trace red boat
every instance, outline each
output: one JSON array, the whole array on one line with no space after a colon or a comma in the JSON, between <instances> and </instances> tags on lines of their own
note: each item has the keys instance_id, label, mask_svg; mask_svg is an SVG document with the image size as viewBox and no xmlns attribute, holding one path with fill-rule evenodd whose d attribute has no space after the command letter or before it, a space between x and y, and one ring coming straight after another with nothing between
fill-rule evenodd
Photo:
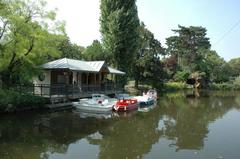
<instances>
[{"instance_id":1,"label":"red boat","mask_svg":"<svg viewBox=\"0 0 240 159\"><path fill-rule=\"evenodd\" d=\"M138 104L137 99L121 99L120 101L119 99L113 107L113 110L123 112L137 109L138 108Z\"/></svg>"}]
</instances>

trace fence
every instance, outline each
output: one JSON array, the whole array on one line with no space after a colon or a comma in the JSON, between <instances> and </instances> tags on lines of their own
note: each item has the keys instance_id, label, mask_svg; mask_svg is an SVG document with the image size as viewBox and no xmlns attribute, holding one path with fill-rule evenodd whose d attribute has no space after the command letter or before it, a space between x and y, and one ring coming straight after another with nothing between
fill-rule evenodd
<instances>
[{"instance_id":1,"label":"fence","mask_svg":"<svg viewBox=\"0 0 240 159\"><path fill-rule=\"evenodd\" d=\"M57 98L55 97L62 98L75 99L88 96L94 93L99 93L110 94L119 92L123 91L123 87L120 87L122 86L111 83L107 83L109 84L99 85L76 85L56 84L52 85L48 84L44 84L26 85L16 85L10 88L13 90L17 91L21 93L31 93L31 94L49 98Z\"/></svg>"}]
</instances>

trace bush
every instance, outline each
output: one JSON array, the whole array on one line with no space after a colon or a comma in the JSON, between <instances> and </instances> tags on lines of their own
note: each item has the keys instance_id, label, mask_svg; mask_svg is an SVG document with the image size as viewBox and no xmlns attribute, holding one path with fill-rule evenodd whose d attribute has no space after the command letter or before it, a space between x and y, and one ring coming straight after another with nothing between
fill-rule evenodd
<instances>
[{"instance_id":1,"label":"bush","mask_svg":"<svg viewBox=\"0 0 240 159\"><path fill-rule=\"evenodd\" d=\"M240 87L240 76L236 78L233 83L236 85L239 85Z\"/></svg>"},{"instance_id":2,"label":"bush","mask_svg":"<svg viewBox=\"0 0 240 159\"><path fill-rule=\"evenodd\" d=\"M19 111L29 109L35 109L43 107L46 102L47 101L43 98L42 97L34 96L30 94L21 94L17 92L6 90L0 90L0 112L6 112Z\"/></svg>"},{"instance_id":3,"label":"bush","mask_svg":"<svg viewBox=\"0 0 240 159\"><path fill-rule=\"evenodd\" d=\"M240 90L240 84L234 83L213 83L209 85L209 88L213 90Z\"/></svg>"},{"instance_id":4,"label":"bush","mask_svg":"<svg viewBox=\"0 0 240 159\"><path fill-rule=\"evenodd\" d=\"M188 85L186 83L182 82L167 82L164 84L164 88L167 90L178 90L187 89L188 87Z\"/></svg>"},{"instance_id":5,"label":"bush","mask_svg":"<svg viewBox=\"0 0 240 159\"><path fill-rule=\"evenodd\" d=\"M183 71L179 71L175 73L177 74L174 75L174 80L180 82L178 81L185 82L188 78L190 74L188 73L190 72Z\"/></svg>"}]
</instances>

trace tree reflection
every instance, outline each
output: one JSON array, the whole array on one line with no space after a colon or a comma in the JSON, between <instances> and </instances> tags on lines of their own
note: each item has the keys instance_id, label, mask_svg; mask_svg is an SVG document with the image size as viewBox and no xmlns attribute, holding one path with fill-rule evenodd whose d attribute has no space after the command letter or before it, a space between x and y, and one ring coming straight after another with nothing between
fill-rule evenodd
<instances>
[{"instance_id":1,"label":"tree reflection","mask_svg":"<svg viewBox=\"0 0 240 159\"><path fill-rule=\"evenodd\" d=\"M56 152L64 154L67 150L69 145L93 133L109 124L106 120L100 120L93 118L82 119L77 115L70 112L58 112L48 114L45 113L41 114L37 113L31 114L25 114L15 115L3 117L0 121L0 156L3 156L5 158L21 158L28 159L48 158L48 153L56 153Z\"/></svg>"},{"instance_id":2,"label":"tree reflection","mask_svg":"<svg viewBox=\"0 0 240 159\"><path fill-rule=\"evenodd\" d=\"M159 117L158 113L150 110L149 114L137 114L129 118L127 117L124 119L119 120L112 124L111 127L107 127L107 129L103 129L101 132L103 136L103 139L97 141L94 139L89 138L90 143L100 145L100 151L99 158L105 159L120 158L132 158L130 159L138 158L142 158L143 155L148 153L151 149L152 145L157 142L162 134L157 130Z\"/></svg>"},{"instance_id":3,"label":"tree reflection","mask_svg":"<svg viewBox=\"0 0 240 159\"><path fill-rule=\"evenodd\" d=\"M152 151L152 146L160 143L162 138L170 140L172 144L166 145L178 151L183 149L192 150L199 150L203 149L206 138L207 139L209 131L209 123L213 122L218 119L223 117L228 111L234 108L240 109L240 95L236 92L199 92L197 95L196 92L178 92L166 94L164 97L159 98L159 102L157 107L149 112L145 113L138 113L128 114L112 119L102 119L90 118L82 119L78 115L71 112L43 113L24 114L1 117L0 122L0 156L3 158L15 158L34 159L40 158L44 159L51 158L51 154L57 153L62 154L66 154L69 150L70 144L73 145L82 139L86 139L90 145L97 145L99 149L98 157L102 159L119 158L144 158L144 156Z\"/></svg>"},{"instance_id":4,"label":"tree reflection","mask_svg":"<svg viewBox=\"0 0 240 159\"><path fill-rule=\"evenodd\" d=\"M224 94L224 95L212 92L207 92L208 94L206 96L206 92L202 92L204 97L200 98L194 94L191 95L187 94L185 98L183 95L171 95L170 97L160 100L161 110L166 116L164 120L164 124L165 128L162 131L165 136L169 139L174 141L175 143L169 146L175 146L177 151L181 149L193 149L198 150L204 148L204 139L206 138L209 131L208 128L209 123L214 121L219 118L220 118L229 110L233 107L234 98L237 97L233 94Z\"/></svg>"}]
</instances>

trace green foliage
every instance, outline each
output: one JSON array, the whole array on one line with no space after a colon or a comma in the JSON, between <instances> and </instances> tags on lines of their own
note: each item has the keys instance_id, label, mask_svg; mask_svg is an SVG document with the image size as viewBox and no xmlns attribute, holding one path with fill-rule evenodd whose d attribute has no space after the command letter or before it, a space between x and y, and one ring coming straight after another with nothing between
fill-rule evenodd
<instances>
[{"instance_id":1,"label":"green foliage","mask_svg":"<svg viewBox=\"0 0 240 159\"><path fill-rule=\"evenodd\" d=\"M121 1L117 0L101 0L100 11L101 9L100 26L101 26L100 31L102 33L102 37L103 45L107 52L112 53L113 57L113 63L116 67L122 71L126 72L128 74L130 70L133 59L138 47L139 31L138 33L139 22L136 3L136 0L125 0ZM122 82L126 84L126 77L128 76L123 76Z\"/></svg>"},{"instance_id":2,"label":"green foliage","mask_svg":"<svg viewBox=\"0 0 240 159\"><path fill-rule=\"evenodd\" d=\"M85 49L83 53L83 56L85 60L98 61L102 60L103 61L109 62L111 58L111 54L110 54L104 50L102 45L98 40L94 40L92 44Z\"/></svg>"},{"instance_id":3,"label":"green foliage","mask_svg":"<svg viewBox=\"0 0 240 159\"><path fill-rule=\"evenodd\" d=\"M169 55L178 57L177 58L178 64L182 70L191 72L195 71L199 71L197 65L201 59L201 50L205 50L210 48L210 45L209 38L206 37L206 29L202 27L196 27L194 26L186 27L178 25L179 29L173 30L176 34L179 34L177 36L173 36L166 39L166 43L168 47L166 50Z\"/></svg>"},{"instance_id":4,"label":"green foliage","mask_svg":"<svg viewBox=\"0 0 240 159\"><path fill-rule=\"evenodd\" d=\"M240 87L240 76L238 76L234 81L233 83L236 85L239 85Z\"/></svg>"},{"instance_id":5,"label":"green foliage","mask_svg":"<svg viewBox=\"0 0 240 159\"><path fill-rule=\"evenodd\" d=\"M227 81L229 76L230 76L229 71L229 67L225 60L218 55L216 51L208 50L204 49L199 51L200 53L200 59L197 64L197 70L201 72L205 72L206 74L206 79L211 81L214 82L223 82Z\"/></svg>"},{"instance_id":6,"label":"green foliage","mask_svg":"<svg viewBox=\"0 0 240 159\"><path fill-rule=\"evenodd\" d=\"M0 73L2 76L3 83L5 86L9 86L14 78L14 77L23 78L31 78L34 73L38 72L38 66L45 62L50 57L55 57L59 56L59 52L57 47L61 41L64 33L64 24L59 22L55 21L55 12L51 11L47 11L45 8L46 2L42 0L36 1L24 0L2 0L5 6L0 12L0 21L3 25L0 26L0 50L1 48L0 57Z\"/></svg>"},{"instance_id":7,"label":"green foliage","mask_svg":"<svg viewBox=\"0 0 240 159\"><path fill-rule=\"evenodd\" d=\"M179 72L175 72L177 73L175 74L173 79L175 80L173 81L184 82L188 79L188 78L190 74L189 72L185 71L178 71Z\"/></svg>"},{"instance_id":8,"label":"green foliage","mask_svg":"<svg viewBox=\"0 0 240 159\"><path fill-rule=\"evenodd\" d=\"M35 96L28 94L21 94L17 92L13 91L5 90L0 90L0 113L3 112L19 111L27 109L30 109L43 108L43 107L46 102L46 100L45 99L41 97Z\"/></svg>"},{"instance_id":9,"label":"green foliage","mask_svg":"<svg viewBox=\"0 0 240 159\"><path fill-rule=\"evenodd\" d=\"M205 72L201 72L198 71L191 73L190 76L192 78L198 79L202 79L206 78L206 73Z\"/></svg>"},{"instance_id":10,"label":"green foliage","mask_svg":"<svg viewBox=\"0 0 240 159\"><path fill-rule=\"evenodd\" d=\"M66 57L64 58L76 59L81 60L83 56L84 55L82 55L85 48L81 46L79 46L76 44L71 43L69 38L68 37L64 39L61 43L59 49L61 52L61 56L62 58Z\"/></svg>"},{"instance_id":11,"label":"green foliage","mask_svg":"<svg viewBox=\"0 0 240 159\"><path fill-rule=\"evenodd\" d=\"M188 85L184 82L167 82L165 83L164 84L164 89L168 91L181 90L189 88L188 87Z\"/></svg>"},{"instance_id":12,"label":"green foliage","mask_svg":"<svg viewBox=\"0 0 240 159\"><path fill-rule=\"evenodd\" d=\"M223 83L213 83L209 85L209 89L216 90L240 90L240 84L236 83L229 83L225 82Z\"/></svg>"},{"instance_id":13,"label":"green foliage","mask_svg":"<svg viewBox=\"0 0 240 159\"><path fill-rule=\"evenodd\" d=\"M135 80L135 87L138 87L138 81L144 83L144 82L149 84L156 88L162 88L162 81L165 75L165 73L163 69L163 64L160 60L160 55L164 55L164 50L162 47L160 42L156 39L154 37L153 33L152 33L147 29L143 23L142 23L139 30L140 34L140 47L138 52L136 52L134 59L132 70L133 76Z\"/></svg>"},{"instance_id":14,"label":"green foliage","mask_svg":"<svg viewBox=\"0 0 240 159\"><path fill-rule=\"evenodd\" d=\"M210 89L217 90L240 90L240 77L237 77L233 82L229 82L217 83L213 83L210 85Z\"/></svg>"},{"instance_id":15,"label":"green foliage","mask_svg":"<svg viewBox=\"0 0 240 159\"><path fill-rule=\"evenodd\" d=\"M212 82L225 82L229 80L229 76L231 76L231 70L233 70L240 65L236 64L235 67L233 66L237 60L234 60L228 64L225 60L218 55L216 51L210 50L210 45L209 38L206 37L207 30L202 27L197 27L191 26L189 27L179 26L179 29L173 31L178 34L176 36L172 36L166 39L167 48L166 52L171 56L164 61L164 63L168 70L172 71L174 75L178 77L182 75L176 71L181 71L193 73L198 72L204 73L204 80L207 82L211 81ZM237 76L236 68L233 74ZM232 69L231 68L232 65Z\"/></svg>"},{"instance_id":16,"label":"green foliage","mask_svg":"<svg viewBox=\"0 0 240 159\"><path fill-rule=\"evenodd\" d=\"M235 77L240 75L240 58L234 58L236 59L231 59L228 63L230 67L231 75L232 76L234 76Z\"/></svg>"}]
</instances>

